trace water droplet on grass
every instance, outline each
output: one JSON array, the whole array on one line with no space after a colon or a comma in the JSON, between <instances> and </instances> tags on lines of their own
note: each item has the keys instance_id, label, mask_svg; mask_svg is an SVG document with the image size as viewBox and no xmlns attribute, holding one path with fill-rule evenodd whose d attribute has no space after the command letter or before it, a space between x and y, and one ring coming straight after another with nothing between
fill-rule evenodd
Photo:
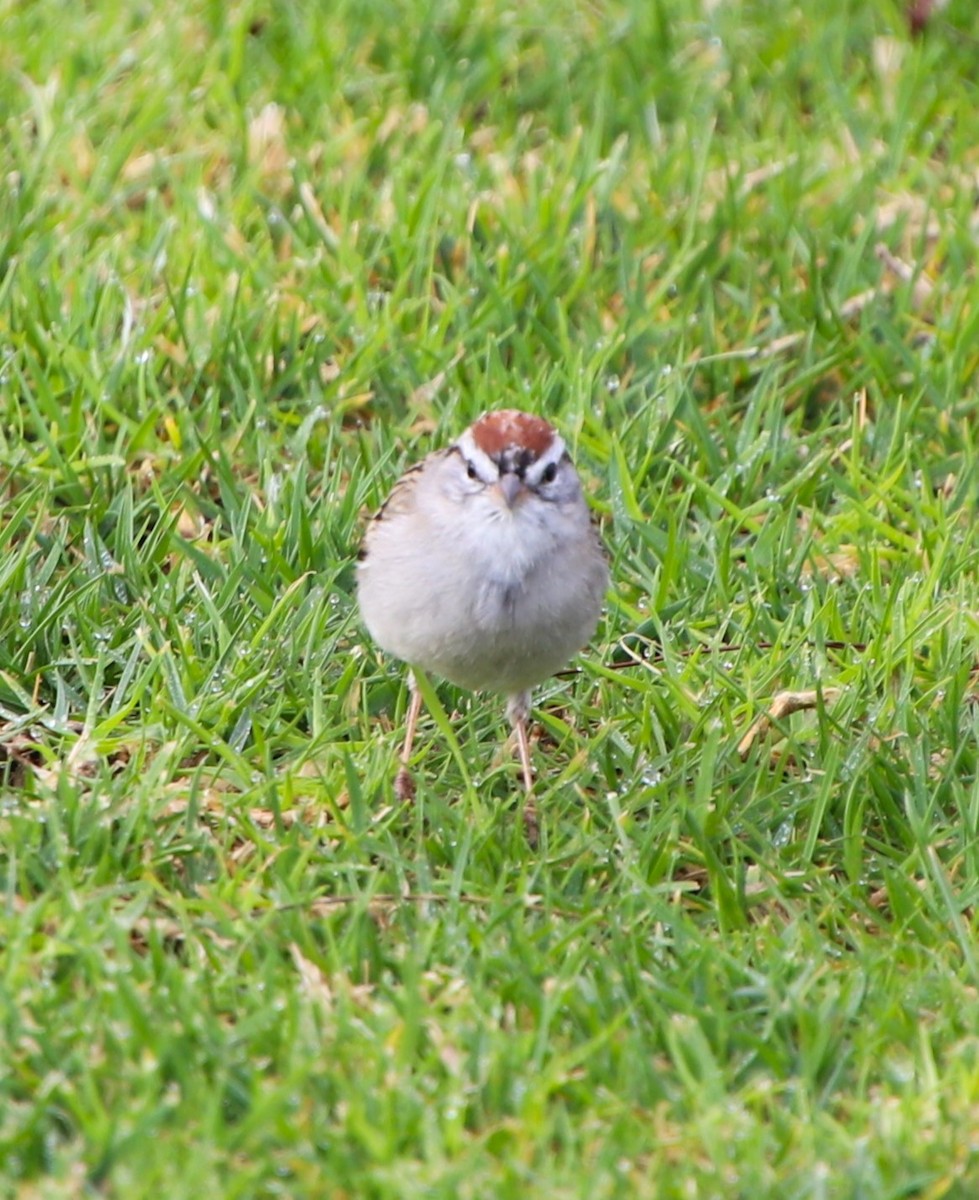
<instances>
[{"instance_id":1,"label":"water droplet on grass","mask_svg":"<svg viewBox=\"0 0 979 1200\"><path fill-rule=\"evenodd\" d=\"M780 825L776 831L772 839L773 846L778 849L785 848L791 842L794 831L794 824L792 820L785 820Z\"/></svg>"}]
</instances>

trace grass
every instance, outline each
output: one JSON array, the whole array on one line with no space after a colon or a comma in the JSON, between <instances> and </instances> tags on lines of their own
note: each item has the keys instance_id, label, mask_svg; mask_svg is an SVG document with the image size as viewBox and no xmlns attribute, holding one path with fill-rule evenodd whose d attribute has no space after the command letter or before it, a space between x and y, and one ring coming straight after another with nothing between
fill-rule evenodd
<instances>
[{"instance_id":1,"label":"grass","mask_svg":"<svg viewBox=\"0 0 979 1200\"><path fill-rule=\"evenodd\" d=\"M424 4L59 6L0 3L3 188L0 192L0 1182L10 1197L734 1197L965 1200L979 1188L979 948L977 393L975 46L969 6L955 0L914 39L897 3L753 4ZM425 718L415 805L397 804L391 785L406 697L399 665L379 660L357 622L353 562L362 522L408 462L502 403L548 413L571 440L601 519L614 570L605 619L576 671L541 687L535 712L542 848L524 844L516 766L500 752L501 705L438 686L458 744ZM812 692L812 705L737 747L783 689Z\"/></svg>"}]
</instances>

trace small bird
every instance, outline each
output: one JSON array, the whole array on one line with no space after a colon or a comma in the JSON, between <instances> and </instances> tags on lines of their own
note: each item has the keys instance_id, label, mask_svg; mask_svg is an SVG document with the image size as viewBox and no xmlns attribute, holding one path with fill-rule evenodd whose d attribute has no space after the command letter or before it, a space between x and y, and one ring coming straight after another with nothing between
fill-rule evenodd
<instances>
[{"instance_id":1,"label":"small bird","mask_svg":"<svg viewBox=\"0 0 979 1200\"><path fill-rule=\"evenodd\" d=\"M535 843L538 829L527 730L531 688L563 667L595 632L609 578L605 552L562 438L546 420L522 411L507 409L485 413L448 448L435 451L405 472L365 531L358 569L358 602L365 625L378 646L405 662L467 689L491 691L507 696L507 713L516 734L526 794L524 818L528 838ZM415 788L408 768L422 699L409 669L410 704L395 793L402 799L412 798Z\"/></svg>"}]
</instances>

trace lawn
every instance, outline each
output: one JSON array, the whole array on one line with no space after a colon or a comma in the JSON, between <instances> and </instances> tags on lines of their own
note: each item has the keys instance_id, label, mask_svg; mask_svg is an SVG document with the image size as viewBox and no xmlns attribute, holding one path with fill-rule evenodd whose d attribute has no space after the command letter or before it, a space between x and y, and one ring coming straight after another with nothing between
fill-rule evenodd
<instances>
[{"instance_id":1,"label":"lawn","mask_svg":"<svg viewBox=\"0 0 979 1200\"><path fill-rule=\"evenodd\" d=\"M902 3L565 2L109 3L0 3L0 1196L27 1199L642 1197L659 1200L970 1200L979 1193L979 387L979 82L973 5L964 0L924 13L914 34ZM520 781L500 703L433 681L438 702L419 727L414 804L395 799L393 781L407 697L401 665L377 654L357 619L354 562L364 522L406 466L499 405L546 414L572 447L609 551L613 579L597 636L571 669L538 689L533 719L540 846L523 838Z\"/></svg>"}]
</instances>

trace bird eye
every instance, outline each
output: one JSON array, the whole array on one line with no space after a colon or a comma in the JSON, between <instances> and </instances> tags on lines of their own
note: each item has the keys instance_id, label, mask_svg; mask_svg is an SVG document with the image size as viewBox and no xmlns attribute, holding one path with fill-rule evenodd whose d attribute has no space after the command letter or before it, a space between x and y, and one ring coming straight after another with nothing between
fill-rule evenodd
<instances>
[{"instance_id":1,"label":"bird eye","mask_svg":"<svg viewBox=\"0 0 979 1200\"><path fill-rule=\"evenodd\" d=\"M555 480L557 472L557 465L554 463L550 463L545 469L541 477L543 483L548 484Z\"/></svg>"},{"instance_id":2,"label":"bird eye","mask_svg":"<svg viewBox=\"0 0 979 1200\"><path fill-rule=\"evenodd\" d=\"M470 461L467 465L467 474L469 479L477 479L477 471L475 465Z\"/></svg>"}]
</instances>

